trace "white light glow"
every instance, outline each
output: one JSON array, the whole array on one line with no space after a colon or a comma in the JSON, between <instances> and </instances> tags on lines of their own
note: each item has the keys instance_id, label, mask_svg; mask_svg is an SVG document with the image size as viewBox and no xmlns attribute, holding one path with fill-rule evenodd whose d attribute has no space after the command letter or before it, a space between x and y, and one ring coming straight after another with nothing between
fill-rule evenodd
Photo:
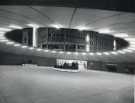
<instances>
[{"instance_id":1,"label":"white light glow","mask_svg":"<svg viewBox=\"0 0 135 103\"><path fill-rule=\"evenodd\" d=\"M93 56L95 54L93 53L89 53L89 55Z\"/></svg>"},{"instance_id":2,"label":"white light glow","mask_svg":"<svg viewBox=\"0 0 135 103\"><path fill-rule=\"evenodd\" d=\"M0 42L7 42L9 40L4 39L2 40L0 40Z\"/></svg>"},{"instance_id":3,"label":"white light glow","mask_svg":"<svg viewBox=\"0 0 135 103\"><path fill-rule=\"evenodd\" d=\"M43 49L38 48L37 51L41 51Z\"/></svg>"},{"instance_id":4,"label":"white light glow","mask_svg":"<svg viewBox=\"0 0 135 103\"><path fill-rule=\"evenodd\" d=\"M89 30L90 28L91 27L81 26L77 26L76 29L80 30L78 31Z\"/></svg>"},{"instance_id":5,"label":"white light glow","mask_svg":"<svg viewBox=\"0 0 135 103\"><path fill-rule=\"evenodd\" d=\"M22 48L27 48L27 46L22 46Z\"/></svg>"},{"instance_id":6,"label":"white light glow","mask_svg":"<svg viewBox=\"0 0 135 103\"><path fill-rule=\"evenodd\" d=\"M17 29L22 29L22 27L18 25L10 24L12 25L9 25L10 28Z\"/></svg>"},{"instance_id":7,"label":"white light glow","mask_svg":"<svg viewBox=\"0 0 135 103\"><path fill-rule=\"evenodd\" d=\"M104 54L107 55L111 55L107 52L102 53Z\"/></svg>"},{"instance_id":8,"label":"white light glow","mask_svg":"<svg viewBox=\"0 0 135 103\"><path fill-rule=\"evenodd\" d=\"M75 51L75 55L78 55L80 53L76 52Z\"/></svg>"},{"instance_id":9,"label":"white light glow","mask_svg":"<svg viewBox=\"0 0 135 103\"><path fill-rule=\"evenodd\" d=\"M0 28L0 31L4 32L5 30L5 32L10 31L13 29L5 28Z\"/></svg>"},{"instance_id":10,"label":"white light glow","mask_svg":"<svg viewBox=\"0 0 135 103\"><path fill-rule=\"evenodd\" d=\"M111 52L112 54L117 55L119 53L115 52Z\"/></svg>"},{"instance_id":11,"label":"white light glow","mask_svg":"<svg viewBox=\"0 0 135 103\"><path fill-rule=\"evenodd\" d=\"M31 47L28 49L32 50L35 48Z\"/></svg>"},{"instance_id":12,"label":"white light glow","mask_svg":"<svg viewBox=\"0 0 135 103\"><path fill-rule=\"evenodd\" d=\"M67 52L68 55L72 54L70 53L72 52Z\"/></svg>"},{"instance_id":13,"label":"white light glow","mask_svg":"<svg viewBox=\"0 0 135 103\"><path fill-rule=\"evenodd\" d=\"M123 50L123 51L131 53L133 52L133 50L127 49Z\"/></svg>"},{"instance_id":14,"label":"white light glow","mask_svg":"<svg viewBox=\"0 0 135 103\"><path fill-rule=\"evenodd\" d=\"M19 44L14 44L15 47L20 46L22 45Z\"/></svg>"},{"instance_id":15,"label":"white light glow","mask_svg":"<svg viewBox=\"0 0 135 103\"><path fill-rule=\"evenodd\" d=\"M58 29L62 28L63 26L60 24L51 24L50 26L55 28Z\"/></svg>"},{"instance_id":16,"label":"white light glow","mask_svg":"<svg viewBox=\"0 0 135 103\"><path fill-rule=\"evenodd\" d=\"M115 37L122 37L123 38L128 37L128 34L124 33L117 33L119 34L114 34Z\"/></svg>"},{"instance_id":17,"label":"white light glow","mask_svg":"<svg viewBox=\"0 0 135 103\"><path fill-rule=\"evenodd\" d=\"M6 42L7 45L11 45L15 43L13 42L7 41L9 42Z\"/></svg>"},{"instance_id":18,"label":"white light glow","mask_svg":"<svg viewBox=\"0 0 135 103\"><path fill-rule=\"evenodd\" d=\"M62 54L65 52L61 51L58 53Z\"/></svg>"},{"instance_id":19,"label":"white light glow","mask_svg":"<svg viewBox=\"0 0 135 103\"><path fill-rule=\"evenodd\" d=\"M85 51L84 53L83 51L82 55L86 55Z\"/></svg>"},{"instance_id":20,"label":"white light glow","mask_svg":"<svg viewBox=\"0 0 135 103\"><path fill-rule=\"evenodd\" d=\"M0 34L4 34L6 32L4 31L0 31Z\"/></svg>"},{"instance_id":21,"label":"white light glow","mask_svg":"<svg viewBox=\"0 0 135 103\"><path fill-rule=\"evenodd\" d=\"M44 52L48 52L50 51L46 49L45 51L44 49Z\"/></svg>"},{"instance_id":22,"label":"white light glow","mask_svg":"<svg viewBox=\"0 0 135 103\"><path fill-rule=\"evenodd\" d=\"M105 29L99 29L98 32L101 33L112 33L113 31L107 28L103 28Z\"/></svg>"},{"instance_id":23,"label":"white light glow","mask_svg":"<svg viewBox=\"0 0 135 103\"><path fill-rule=\"evenodd\" d=\"M103 54L98 52L96 54L100 56Z\"/></svg>"},{"instance_id":24,"label":"white light glow","mask_svg":"<svg viewBox=\"0 0 135 103\"><path fill-rule=\"evenodd\" d=\"M127 52L120 50L122 51L118 51L119 53L124 54Z\"/></svg>"},{"instance_id":25,"label":"white light glow","mask_svg":"<svg viewBox=\"0 0 135 103\"><path fill-rule=\"evenodd\" d=\"M37 28L41 27L37 24L27 24L28 26Z\"/></svg>"},{"instance_id":26,"label":"white light glow","mask_svg":"<svg viewBox=\"0 0 135 103\"><path fill-rule=\"evenodd\" d=\"M51 51L52 53L56 53L56 51Z\"/></svg>"}]
</instances>

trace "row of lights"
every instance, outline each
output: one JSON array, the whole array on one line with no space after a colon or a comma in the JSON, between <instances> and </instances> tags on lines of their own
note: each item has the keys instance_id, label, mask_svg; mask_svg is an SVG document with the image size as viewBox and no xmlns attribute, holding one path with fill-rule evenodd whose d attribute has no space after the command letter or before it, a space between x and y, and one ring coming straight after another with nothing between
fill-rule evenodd
<instances>
[{"instance_id":1,"label":"row of lights","mask_svg":"<svg viewBox=\"0 0 135 103\"><path fill-rule=\"evenodd\" d=\"M82 54L83 55L88 55L88 54L92 56L95 54L99 56L103 55L107 55L107 56L112 54L115 55L119 54L120 52L120 54L131 53L135 50L135 38L128 38L128 35L125 33L120 33L114 36L117 36L123 38L130 43L130 47L129 47L126 49L115 51L109 52L105 52L99 53L101 52L93 53L85 53L87 52L81 53L77 52L71 53L73 52L56 51L52 50L54 51L39 49L41 48L35 48L21 45L22 44L18 44L12 41L6 40L8 39L4 36L4 32L5 33L12 30L13 29L22 29L22 27L17 25L9 25L9 28L0 28L0 42L4 42L8 45L12 45L16 47L27 48L30 50L34 50L36 49L36 51L42 51L46 52L57 53L61 54L65 53L69 55L73 54L78 55ZM99 33L106 33L113 32L108 29L101 29L100 28ZM59 25L58 25L54 24L56 25L51 25L51 26L56 28L59 29L63 26ZM78 29L82 31L83 30L90 29L88 28L79 26ZM33 27L39 27L39 25L35 24L28 24L28 26Z\"/></svg>"}]
</instances>

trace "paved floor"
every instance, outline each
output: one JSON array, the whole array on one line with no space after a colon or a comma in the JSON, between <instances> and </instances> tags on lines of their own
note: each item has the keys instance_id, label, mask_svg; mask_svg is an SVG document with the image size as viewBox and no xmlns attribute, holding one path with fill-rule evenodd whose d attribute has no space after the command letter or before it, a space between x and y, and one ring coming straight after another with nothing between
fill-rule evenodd
<instances>
[{"instance_id":1,"label":"paved floor","mask_svg":"<svg viewBox=\"0 0 135 103\"><path fill-rule=\"evenodd\" d=\"M48 68L33 67L9 66L0 66L0 103L134 103L134 95L133 76L129 75L117 74L112 73L95 71L84 72L74 73L62 72L46 69Z\"/></svg>"}]
</instances>

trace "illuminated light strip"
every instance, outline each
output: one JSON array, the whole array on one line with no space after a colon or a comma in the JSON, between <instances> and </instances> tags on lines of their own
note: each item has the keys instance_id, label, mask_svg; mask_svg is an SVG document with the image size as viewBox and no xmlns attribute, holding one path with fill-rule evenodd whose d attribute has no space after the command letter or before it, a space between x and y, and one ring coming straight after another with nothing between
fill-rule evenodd
<instances>
[{"instance_id":1,"label":"illuminated light strip","mask_svg":"<svg viewBox=\"0 0 135 103\"><path fill-rule=\"evenodd\" d=\"M76 52L73 54L77 55L80 53Z\"/></svg>"},{"instance_id":2,"label":"illuminated light strip","mask_svg":"<svg viewBox=\"0 0 135 103\"><path fill-rule=\"evenodd\" d=\"M22 45L19 44L14 44L15 47L20 46Z\"/></svg>"},{"instance_id":3,"label":"illuminated light strip","mask_svg":"<svg viewBox=\"0 0 135 103\"><path fill-rule=\"evenodd\" d=\"M31 47L28 49L32 50L35 48Z\"/></svg>"},{"instance_id":4,"label":"illuminated light strip","mask_svg":"<svg viewBox=\"0 0 135 103\"><path fill-rule=\"evenodd\" d=\"M133 50L125 49L127 50L123 50L123 51L131 53L133 52Z\"/></svg>"},{"instance_id":5,"label":"illuminated light strip","mask_svg":"<svg viewBox=\"0 0 135 103\"><path fill-rule=\"evenodd\" d=\"M95 54L93 53L89 53L89 55L93 56Z\"/></svg>"},{"instance_id":6,"label":"illuminated light strip","mask_svg":"<svg viewBox=\"0 0 135 103\"><path fill-rule=\"evenodd\" d=\"M58 53L62 54L65 52L61 51Z\"/></svg>"},{"instance_id":7,"label":"illuminated light strip","mask_svg":"<svg viewBox=\"0 0 135 103\"><path fill-rule=\"evenodd\" d=\"M10 31L13 29L5 28L0 28L0 31L4 31L2 32L6 31L4 32Z\"/></svg>"},{"instance_id":8,"label":"illuminated light strip","mask_svg":"<svg viewBox=\"0 0 135 103\"><path fill-rule=\"evenodd\" d=\"M39 48L35 50L39 51L43 50Z\"/></svg>"},{"instance_id":9,"label":"illuminated light strip","mask_svg":"<svg viewBox=\"0 0 135 103\"><path fill-rule=\"evenodd\" d=\"M102 53L106 55L110 55L110 53L106 52Z\"/></svg>"},{"instance_id":10,"label":"illuminated light strip","mask_svg":"<svg viewBox=\"0 0 135 103\"><path fill-rule=\"evenodd\" d=\"M119 34L114 34L115 37L119 37L123 38L128 37L128 34L124 33L117 33Z\"/></svg>"},{"instance_id":11,"label":"illuminated light strip","mask_svg":"<svg viewBox=\"0 0 135 103\"><path fill-rule=\"evenodd\" d=\"M97 30L99 33L109 33L114 32L108 28L105 28Z\"/></svg>"},{"instance_id":12,"label":"illuminated light strip","mask_svg":"<svg viewBox=\"0 0 135 103\"><path fill-rule=\"evenodd\" d=\"M51 24L50 26L55 28L58 29L62 28L63 26L60 24Z\"/></svg>"},{"instance_id":13,"label":"illuminated light strip","mask_svg":"<svg viewBox=\"0 0 135 103\"><path fill-rule=\"evenodd\" d=\"M111 54L117 55L119 53L115 52L111 52Z\"/></svg>"},{"instance_id":14,"label":"illuminated light strip","mask_svg":"<svg viewBox=\"0 0 135 103\"><path fill-rule=\"evenodd\" d=\"M72 52L67 52L68 55L72 54L70 53Z\"/></svg>"},{"instance_id":15,"label":"illuminated light strip","mask_svg":"<svg viewBox=\"0 0 135 103\"><path fill-rule=\"evenodd\" d=\"M87 54L84 52L80 54L85 55Z\"/></svg>"},{"instance_id":16,"label":"illuminated light strip","mask_svg":"<svg viewBox=\"0 0 135 103\"><path fill-rule=\"evenodd\" d=\"M22 29L22 27L17 25L12 24L8 26L11 28L16 29Z\"/></svg>"},{"instance_id":17,"label":"illuminated light strip","mask_svg":"<svg viewBox=\"0 0 135 103\"><path fill-rule=\"evenodd\" d=\"M117 51L121 54L126 54L126 52L121 50L122 51Z\"/></svg>"},{"instance_id":18,"label":"illuminated light strip","mask_svg":"<svg viewBox=\"0 0 135 103\"><path fill-rule=\"evenodd\" d=\"M13 42L7 41L9 42L6 42L7 45L11 45L15 43Z\"/></svg>"},{"instance_id":19,"label":"illuminated light strip","mask_svg":"<svg viewBox=\"0 0 135 103\"><path fill-rule=\"evenodd\" d=\"M28 46L20 46L23 48L28 48Z\"/></svg>"},{"instance_id":20,"label":"illuminated light strip","mask_svg":"<svg viewBox=\"0 0 135 103\"><path fill-rule=\"evenodd\" d=\"M0 40L0 42L7 42L9 40L6 39L2 39L4 40Z\"/></svg>"},{"instance_id":21,"label":"illuminated light strip","mask_svg":"<svg viewBox=\"0 0 135 103\"><path fill-rule=\"evenodd\" d=\"M100 56L103 54L98 52L96 54Z\"/></svg>"},{"instance_id":22,"label":"illuminated light strip","mask_svg":"<svg viewBox=\"0 0 135 103\"><path fill-rule=\"evenodd\" d=\"M55 51L50 51L53 53L58 53Z\"/></svg>"},{"instance_id":23,"label":"illuminated light strip","mask_svg":"<svg viewBox=\"0 0 135 103\"><path fill-rule=\"evenodd\" d=\"M0 30L0 34L3 34L7 32L1 31Z\"/></svg>"},{"instance_id":24,"label":"illuminated light strip","mask_svg":"<svg viewBox=\"0 0 135 103\"><path fill-rule=\"evenodd\" d=\"M49 52L49 50L44 50L44 52Z\"/></svg>"}]
</instances>

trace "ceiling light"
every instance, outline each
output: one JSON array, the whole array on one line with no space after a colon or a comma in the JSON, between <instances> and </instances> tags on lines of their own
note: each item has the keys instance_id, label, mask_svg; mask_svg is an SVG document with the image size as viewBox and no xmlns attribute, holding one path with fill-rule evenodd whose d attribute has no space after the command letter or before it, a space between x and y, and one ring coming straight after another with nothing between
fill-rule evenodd
<instances>
[{"instance_id":1,"label":"ceiling light","mask_svg":"<svg viewBox=\"0 0 135 103\"><path fill-rule=\"evenodd\" d=\"M45 51L44 49L44 52L48 52L50 51L46 49Z\"/></svg>"},{"instance_id":2,"label":"ceiling light","mask_svg":"<svg viewBox=\"0 0 135 103\"><path fill-rule=\"evenodd\" d=\"M13 29L5 28L0 28L0 31L3 31L1 32L6 31L11 31Z\"/></svg>"},{"instance_id":3,"label":"ceiling light","mask_svg":"<svg viewBox=\"0 0 135 103\"><path fill-rule=\"evenodd\" d=\"M75 28L81 31L85 30L89 30L91 28L84 26L78 26Z\"/></svg>"},{"instance_id":4,"label":"ceiling light","mask_svg":"<svg viewBox=\"0 0 135 103\"><path fill-rule=\"evenodd\" d=\"M22 46L22 48L27 48L27 46Z\"/></svg>"},{"instance_id":5,"label":"ceiling light","mask_svg":"<svg viewBox=\"0 0 135 103\"><path fill-rule=\"evenodd\" d=\"M134 51L129 49L124 49L126 50L122 50L130 53L131 53Z\"/></svg>"},{"instance_id":6,"label":"ceiling light","mask_svg":"<svg viewBox=\"0 0 135 103\"><path fill-rule=\"evenodd\" d=\"M40 49L36 49L37 51L41 51L43 49L38 48Z\"/></svg>"},{"instance_id":7,"label":"ceiling light","mask_svg":"<svg viewBox=\"0 0 135 103\"><path fill-rule=\"evenodd\" d=\"M38 28L40 26L37 24L26 24L31 27Z\"/></svg>"},{"instance_id":8,"label":"ceiling light","mask_svg":"<svg viewBox=\"0 0 135 103\"><path fill-rule=\"evenodd\" d=\"M58 24L51 24L50 26L55 28L58 29L62 28L62 25Z\"/></svg>"},{"instance_id":9,"label":"ceiling light","mask_svg":"<svg viewBox=\"0 0 135 103\"><path fill-rule=\"evenodd\" d=\"M122 51L118 51L119 53L124 54L127 52L120 50Z\"/></svg>"},{"instance_id":10,"label":"ceiling light","mask_svg":"<svg viewBox=\"0 0 135 103\"><path fill-rule=\"evenodd\" d=\"M5 43L8 45L11 45L15 43L13 42L9 42L11 41Z\"/></svg>"},{"instance_id":11,"label":"ceiling light","mask_svg":"<svg viewBox=\"0 0 135 103\"><path fill-rule=\"evenodd\" d=\"M117 55L119 53L115 52L111 52L112 54Z\"/></svg>"},{"instance_id":12,"label":"ceiling light","mask_svg":"<svg viewBox=\"0 0 135 103\"><path fill-rule=\"evenodd\" d=\"M22 27L17 25L12 24L8 26L11 28L18 29L22 29Z\"/></svg>"},{"instance_id":13,"label":"ceiling light","mask_svg":"<svg viewBox=\"0 0 135 103\"><path fill-rule=\"evenodd\" d=\"M124 33L117 33L119 34L114 34L115 37L120 37L125 38L123 37L128 37L128 34Z\"/></svg>"},{"instance_id":14,"label":"ceiling light","mask_svg":"<svg viewBox=\"0 0 135 103\"><path fill-rule=\"evenodd\" d=\"M20 46L22 45L19 44L14 44L15 47Z\"/></svg>"},{"instance_id":15,"label":"ceiling light","mask_svg":"<svg viewBox=\"0 0 135 103\"><path fill-rule=\"evenodd\" d=\"M98 53L100 52L96 53L98 55L102 55L102 53Z\"/></svg>"},{"instance_id":16,"label":"ceiling light","mask_svg":"<svg viewBox=\"0 0 135 103\"><path fill-rule=\"evenodd\" d=\"M86 55L85 51L84 53L83 51L82 55Z\"/></svg>"},{"instance_id":17,"label":"ceiling light","mask_svg":"<svg viewBox=\"0 0 135 103\"><path fill-rule=\"evenodd\" d=\"M65 52L61 51L58 53L62 54Z\"/></svg>"},{"instance_id":18,"label":"ceiling light","mask_svg":"<svg viewBox=\"0 0 135 103\"><path fill-rule=\"evenodd\" d=\"M7 42L9 40L5 39L1 39L3 40L0 40L0 42Z\"/></svg>"},{"instance_id":19,"label":"ceiling light","mask_svg":"<svg viewBox=\"0 0 135 103\"><path fill-rule=\"evenodd\" d=\"M31 47L28 49L32 50L35 48Z\"/></svg>"},{"instance_id":20,"label":"ceiling light","mask_svg":"<svg viewBox=\"0 0 135 103\"><path fill-rule=\"evenodd\" d=\"M107 52L104 52L105 55L111 55Z\"/></svg>"},{"instance_id":21,"label":"ceiling light","mask_svg":"<svg viewBox=\"0 0 135 103\"><path fill-rule=\"evenodd\" d=\"M72 52L68 52L66 53L70 55L71 53Z\"/></svg>"},{"instance_id":22,"label":"ceiling light","mask_svg":"<svg viewBox=\"0 0 135 103\"><path fill-rule=\"evenodd\" d=\"M111 33L113 31L107 28L103 28L105 29L99 29L98 32L101 33Z\"/></svg>"},{"instance_id":23,"label":"ceiling light","mask_svg":"<svg viewBox=\"0 0 135 103\"><path fill-rule=\"evenodd\" d=\"M56 53L56 51L51 51L52 53Z\"/></svg>"},{"instance_id":24,"label":"ceiling light","mask_svg":"<svg viewBox=\"0 0 135 103\"><path fill-rule=\"evenodd\" d=\"M90 56L91 54L91 56L95 54L93 53L89 53Z\"/></svg>"},{"instance_id":25,"label":"ceiling light","mask_svg":"<svg viewBox=\"0 0 135 103\"><path fill-rule=\"evenodd\" d=\"M76 52L75 51L75 55L78 55L80 53Z\"/></svg>"}]
</instances>

